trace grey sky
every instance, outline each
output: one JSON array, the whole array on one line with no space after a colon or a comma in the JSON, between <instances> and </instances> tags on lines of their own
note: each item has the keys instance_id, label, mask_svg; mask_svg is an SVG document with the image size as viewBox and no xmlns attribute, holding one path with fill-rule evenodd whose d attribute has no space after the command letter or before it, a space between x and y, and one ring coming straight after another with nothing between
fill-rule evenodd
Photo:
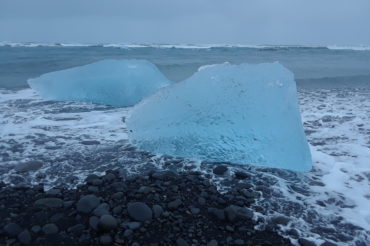
<instances>
[{"instance_id":1,"label":"grey sky","mask_svg":"<svg viewBox=\"0 0 370 246\"><path fill-rule=\"evenodd\" d=\"M0 0L0 41L29 42L47 42L128 43L194 43L215 44L219 43L240 44L267 44L342 45L370 45L370 0L180 0L31 0Z\"/></svg>"}]
</instances>

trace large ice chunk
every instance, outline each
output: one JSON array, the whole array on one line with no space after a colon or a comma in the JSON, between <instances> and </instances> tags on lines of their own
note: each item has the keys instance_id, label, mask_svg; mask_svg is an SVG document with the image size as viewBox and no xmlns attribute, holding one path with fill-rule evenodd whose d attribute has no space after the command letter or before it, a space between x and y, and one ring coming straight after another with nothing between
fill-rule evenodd
<instances>
[{"instance_id":1,"label":"large ice chunk","mask_svg":"<svg viewBox=\"0 0 370 246\"><path fill-rule=\"evenodd\" d=\"M252 164L264 166L282 168L299 171L305 171L311 169L311 156L303 129L297 100L296 87L293 74L279 63L253 65L247 64L235 65L225 64L205 67L186 80L160 90L134 107L132 114L127 121L130 140L140 148L152 152L211 161L225 161L242 164Z\"/></svg>"},{"instance_id":2,"label":"large ice chunk","mask_svg":"<svg viewBox=\"0 0 370 246\"><path fill-rule=\"evenodd\" d=\"M145 97L155 92L160 88L168 85L171 83L157 68L154 64L144 60L103 60L90 64L59 71L44 74L38 78L28 80L28 84L41 95L44 99L51 100L83 101L116 106L127 106L134 105Z\"/></svg>"}]
</instances>

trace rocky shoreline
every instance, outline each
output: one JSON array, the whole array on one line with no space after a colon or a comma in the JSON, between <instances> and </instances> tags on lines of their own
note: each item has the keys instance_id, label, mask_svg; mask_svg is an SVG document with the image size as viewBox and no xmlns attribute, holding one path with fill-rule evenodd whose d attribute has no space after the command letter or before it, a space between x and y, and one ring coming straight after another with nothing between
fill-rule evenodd
<instances>
[{"instance_id":1,"label":"rocky shoreline","mask_svg":"<svg viewBox=\"0 0 370 246\"><path fill-rule=\"evenodd\" d=\"M273 226L261 231L254 229L255 223L252 219L254 213L248 208L260 194L247 185L239 184L226 193L220 193L213 184L199 173L193 171L178 173L167 171L152 171L142 175L125 178L119 175L119 171L107 170L104 176L91 175L87 177L84 184L80 185L75 189L55 188L44 192L43 186L23 187L11 187L1 183L0 200L0 245L125 245L136 246L175 245L179 246L196 245L212 246L223 245L261 245L286 246L291 245L290 241L280 236L274 231ZM300 245L311 245L301 239ZM214 172L223 172L217 168Z\"/></svg>"}]
</instances>

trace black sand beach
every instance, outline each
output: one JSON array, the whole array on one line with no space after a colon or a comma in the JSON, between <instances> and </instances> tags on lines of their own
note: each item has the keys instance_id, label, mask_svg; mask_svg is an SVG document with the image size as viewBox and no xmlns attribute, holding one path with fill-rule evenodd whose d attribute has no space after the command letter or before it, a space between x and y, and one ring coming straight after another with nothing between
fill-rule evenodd
<instances>
[{"instance_id":1,"label":"black sand beach","mask_svg":"<svg viewBox=\"0 0 370 246\"><path fill-rule=\"evenodd\" d=\"M45 192L42 186L24 187L20 186L12 187L2 185L0 193L1 210L0 215L0 245L7 245L154 245L205 245L209 246L224 245L274 245L291 245L289 240L283 238L274 231L274 225L267 229L260 231L254 229L255 224L252 220L253 213L248 208L260 194L241 184L234 186L229 192L222 194L206 179L198 172L176 173L168 171L150 172L144 175L127 178L120 177L119 172L107 170L104 176L91 175L86 178L86 182L76 189L54 188ZM278 223L287 223L287 218L281 218L274 221ZM222 170L216 168L214 172L222 174ZM246 178L241 172L236 178Z\"/></svg>"}]
</instances>

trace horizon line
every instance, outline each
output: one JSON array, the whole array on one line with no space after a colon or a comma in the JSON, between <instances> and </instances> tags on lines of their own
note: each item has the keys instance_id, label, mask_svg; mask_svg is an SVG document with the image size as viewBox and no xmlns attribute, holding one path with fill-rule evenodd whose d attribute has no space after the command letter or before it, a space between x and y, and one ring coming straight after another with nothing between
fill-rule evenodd
<instances>
[{"instance_id":1,"label":"horizon line","mask_svg":"<svg viewBox=\"0 0 370 246\"><path fill-rule=\"evenodd\" d=\"M190 48L197 49L218 48L280 48L322 48L335 49L342 50L346 49L355 50L362 50L360 51L369 50L370 52L370 45L350 45L346 44L342 45L335 44L325 45L316 45L294 44L260 44L222 43L218 43L213 44L209 43L166 43L152 42L154 43L146 42L132 42L128 43L122 42L46 42L28 41L22 42L4 41L0 41L0 46L23 47L57 46L70 47L79 47L100 46L110 48L108 47L125 48L143 48L147 47L160 48Z\"/></svg>"}]
</instances>

